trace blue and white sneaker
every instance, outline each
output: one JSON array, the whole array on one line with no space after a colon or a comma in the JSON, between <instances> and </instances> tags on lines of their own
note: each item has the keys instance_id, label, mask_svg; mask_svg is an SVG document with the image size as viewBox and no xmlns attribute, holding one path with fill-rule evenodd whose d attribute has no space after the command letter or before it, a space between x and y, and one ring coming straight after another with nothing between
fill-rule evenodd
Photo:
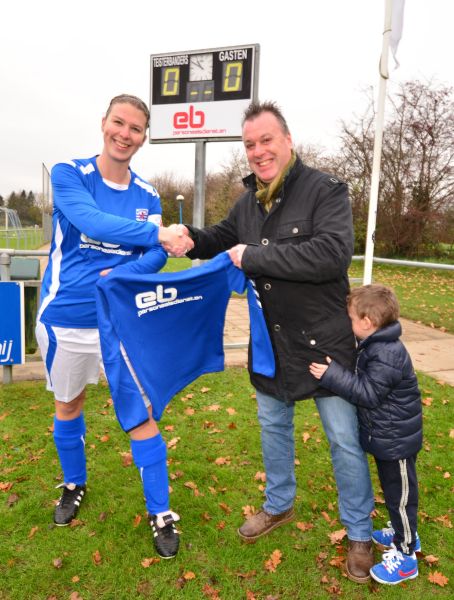
<instances>
[{"instance_id":1,"label":"blue and white sneaker","mask_svg":"<svg viewBox=\"0 0 454 600\"><path fill-rule=\"evenodd\" d=\"M383 554L383 561L373 566L370 570L370 574L373 579L382 584L394 585L404 581L416 578L418 575L418 564L416 554L410 555L406 555L402 553L392 544L390 549Z\"/></svg>"},{"instance_id":2,"label":"blue and white sneaker","mask_svg":"<svg viewBox=\"0 0 454 600\"><path fill-rule=\"evenodd\" d=\"M390 548L393 544L393 540L395 532L391 525L390 521L387 522L387 527L380 530L373 531L372 535L372 539L375 544L379 544L385 548ZM415 545L414 552L421 552L421 544L419 536L416 531L416 540Z\"/></svg>"}]
</instances>

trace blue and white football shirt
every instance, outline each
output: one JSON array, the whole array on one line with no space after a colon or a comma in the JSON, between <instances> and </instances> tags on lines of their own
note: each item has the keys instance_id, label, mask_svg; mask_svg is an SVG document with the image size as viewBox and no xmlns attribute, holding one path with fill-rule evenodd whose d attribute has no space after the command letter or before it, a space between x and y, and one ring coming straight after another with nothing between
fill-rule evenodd
<instances>
[{"instance_id":1,"label":"blue and white football shirt","mask_svg":"<svg viewBox=\"0 0 454 600\"><path fill-rule=\"evenodd\" d=\"M166 261L167 255L158 242L158 228L161 223L161 209L159 195L152 186L130 171L130 185L124 186L104 181L96 165L96 156L89 159L79 159L55 165L51 174L54 204L53 217L53 234L48 265L43 278L41 293L41 304L38 319L49 325L73 328L97 328L95 297L95 284L101 270L111 268L123 263L136 260L145 251L150 250L135 268L150 271L158 271Z\"/></svg>"},{"instance_id":2,"label":"blue and white football shirt","mask_svg":"<svg viewBox=\"0 0 454 600\"><path fill-rule=\"evenodd\" d=\"M97 282L98 321L104 365L119 422L126 432L149 419L143 398L148 399L152 406L153 418L158 421L171 398L201 374L224 370L223 334L226 310L232 291L243 292L248 284L243 272L234 266L227 253L222 253L202 266L175 273L139 274L129 272L130 264L119 267ZM274 377L274 357L263 315L253 293L248 302L258 308L251 316L251 336L255 333L259 373Z\"/></svg>"}]
</instances>

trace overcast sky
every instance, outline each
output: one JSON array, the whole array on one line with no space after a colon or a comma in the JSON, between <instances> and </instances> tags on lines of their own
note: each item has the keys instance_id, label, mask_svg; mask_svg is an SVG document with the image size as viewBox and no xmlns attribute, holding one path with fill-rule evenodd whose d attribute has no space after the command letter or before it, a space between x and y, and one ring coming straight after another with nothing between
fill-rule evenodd
<instances>
[{"instance_id":1,"label":"overcast sky","mask_svg":"<svg viewBox=\"0 0 454 600\"><path fill-rule=\"evenodd\" d=\"M260 44L259 99L278 101L287 119L295 142L335 149L340 129L340 122L362 113L366 105L364 90L371 86L378 88L378 64L381 51L385 0L280 0L276 2L249 0L210 1L200 0L169 0L162 2L151 0L79 0L72 2L57 0L16 0L3 6L0 42L0 105L1 111L0 194L6 196L13 190L41 191L41 164L51 167L54 163L71 158L92 156L102 149L100 122L111 97L123 92L136 94L148 102L150 54L168 53L226 46ZM450 0L406 0L403 34L398 51L400 66L396 71L391 57L388 91L392 92L401 82L412 79L431 80L450 86L454 85L454 37L451 32L454 21L454 3ZM151 144L146 143L133 160L132 167L146 179L170 171L192 180L194 173L195 144ZM230 157L232 149L241 147L238 142L207 143L207 170L214 171Z\"/></svg>"}]
</instances>

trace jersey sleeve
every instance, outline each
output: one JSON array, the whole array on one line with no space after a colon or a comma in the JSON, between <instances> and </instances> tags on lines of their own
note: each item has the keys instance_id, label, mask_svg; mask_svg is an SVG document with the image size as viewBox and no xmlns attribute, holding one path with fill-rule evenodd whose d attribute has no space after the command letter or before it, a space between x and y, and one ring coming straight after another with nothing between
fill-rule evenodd
<instances>
[{"instance_id":1,"label":"jersey sleeve","mask_svg":"<svg viewBox=\"0 0 454 600\"><path fill-rule=\"evenodd\" d=\"M81 180L75 167L68 163L59 163L53 167L51 175L54 203L72 225L93 239L100 239L105 242L150 248L158 243L159 227L152 222L138 222L101 211L97 205L95 200Z\"/></svg>"},{"instance_id":2,"label":"jersey sleeve","mask_svg":"<svg viewBox=\"0 0 454 600\"><path fill-rule=\"evenodd\" d=\"M157 273L165 265L168 256L167 253L159 243L151 248L145 251L143 255L138 259L119 266L115 267L115 273L130 274L134 273L138 274Z\"/></svg>"}]
</instances>

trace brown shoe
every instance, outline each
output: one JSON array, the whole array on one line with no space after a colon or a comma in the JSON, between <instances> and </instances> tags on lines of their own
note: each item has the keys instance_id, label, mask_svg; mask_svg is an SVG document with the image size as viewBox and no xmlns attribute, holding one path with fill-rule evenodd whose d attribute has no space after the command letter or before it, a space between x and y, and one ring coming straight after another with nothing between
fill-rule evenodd
<instances>
[{"instance_id":1,"label":"brown shoe","mask_svg":"<svg viewBox=\"0 0 454 600\"><path fill-rule=\"evenodd\" d=\"M347 576L351 580L358 583L367 583L371 577L369 572L374 563L373 546L372 541L365 542L349 540L348 543L348 549L346 567Z\"/></svg>"},{"instance_id":2,"label":"brown shoe","mask_svg":"<svg viewBox=\"0 0 454 600\"><path fill-rule=\"evenodd\" d=\"M284 512L276 515L272 515L264 510L262 510L245 521L245 523L238 529L238 533L242 540L248 543L253 543L260 537L268 533L279 526L291 521L295 517L293 507Z\"/></svg>"}]
</instances>

